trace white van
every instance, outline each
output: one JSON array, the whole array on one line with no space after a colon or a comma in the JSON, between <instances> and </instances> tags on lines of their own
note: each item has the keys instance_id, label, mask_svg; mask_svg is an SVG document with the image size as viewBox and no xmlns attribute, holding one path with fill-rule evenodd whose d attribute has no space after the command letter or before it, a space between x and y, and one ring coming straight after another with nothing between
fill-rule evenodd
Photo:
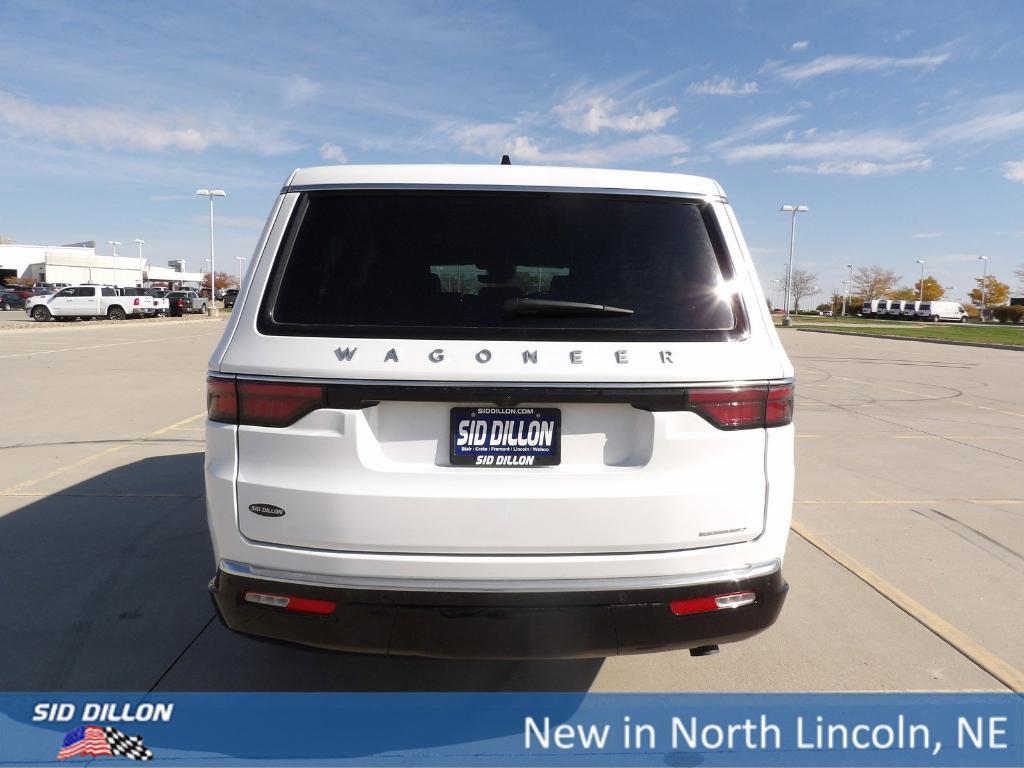
<instances>
[{"instance_id":1,"label":"white van","mask_svg":"<svg viewBox=\"0 0 1024 768\"><path fill-rule=\"evenodd\" d=\"M903 300L889 300L887 314L891 318L902 318L904 306L907 302Z\"/></svg>"},{"instance_id":2,"label":"white van","mask_svg":"<svg viewBox=\"0 0 1024 768\"><path fill-rule=\"evenodd\" d=\"M793 500L793 368L781 346L733 211L716 181L682 174L499 165L490 166L349 166L300 169L286 182L268 221L221 341L210 360L205 474L208 517L217 565L211 591L225 624L242 633L349 651L448 657L591 657L682 648L700 656L769 627L780 613L787 589L781 570Z\"/></svg>"},{"instance_id":3,"label":"white van","mask_svg":"<svg viewBox=\"0 0 1024 768\"><path fill-rule=\"evenodd\" d=\"M879 311L879 306L880 300L876 299L870 299L872 300L867 300L861 305L860 314L863 317L870 317L876 315Z\"/></svg>"},{"instance_id":4,"label":"white van","mask_svg":"<svg viewBox=\"0 0 1024 768\"><path fill-rule=\"evenodd\" d=\"M933 322L948 321L964 323L968 322L968 315L964 307L959 302L951 301L927 301L921 303L917 310L917 316Z\"/></svg>"},{"instance_id":5,"label":"white van","mask_svg":"<svg viewBox=\"0 0 1024 768\"><path fill-rule=\"evenodd\" d=\"M918 310L921 303L920 299L913 301L906 301L903 306L902 315L903 319L916 319Z\"/></svg>"}]
</instances>

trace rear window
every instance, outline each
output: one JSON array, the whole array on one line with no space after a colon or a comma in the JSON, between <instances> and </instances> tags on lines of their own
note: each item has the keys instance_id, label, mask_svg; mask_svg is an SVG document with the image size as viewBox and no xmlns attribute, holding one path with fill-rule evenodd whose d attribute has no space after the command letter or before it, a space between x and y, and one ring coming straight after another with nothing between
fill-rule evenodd
<instances>
[{"instance_id":1,"label":"rear window","mask_svg":"<svg viewBox=\"0 0 1024 768\"><path fill-rule=\"evenodd\" d=\"M259 330L270 334L362 336L405 338L572 338L586 337L731 338L745 330L741 304L726 288L732 274L715 220L701 203L676 198L578 193L365 191L308 193L300 200L274 267L260 313Z\"/></svg>"}]
</instances>

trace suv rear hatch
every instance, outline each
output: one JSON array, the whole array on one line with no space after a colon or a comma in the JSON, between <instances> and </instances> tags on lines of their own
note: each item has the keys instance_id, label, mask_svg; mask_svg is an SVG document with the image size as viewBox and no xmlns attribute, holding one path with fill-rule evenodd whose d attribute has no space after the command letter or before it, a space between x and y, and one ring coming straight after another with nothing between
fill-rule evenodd
<instances>
[{"instance_id":1,"label":"suv rear hatch","mask_svg":"<svg viewBox=\"0 0 1024 768\"><path fill-rule=\"evenodd\" d=\"M708 202L684 198L580 193L389 190L305 193L297 200L272 268L257 274L242 312L251 311L256 333L235 333L213 385L213 398L237 398L238 440L237 499L240 531L261 543L336 551L425 554L538 554L639 553L722 545L753 539L762 532L765 504L765 419L787 423L792 389L767 381L781 371L777 352L764 332L753 334L715 211ZM480 433L493 460L481 460L464 443Z\"/></svg>"}]
</instances>

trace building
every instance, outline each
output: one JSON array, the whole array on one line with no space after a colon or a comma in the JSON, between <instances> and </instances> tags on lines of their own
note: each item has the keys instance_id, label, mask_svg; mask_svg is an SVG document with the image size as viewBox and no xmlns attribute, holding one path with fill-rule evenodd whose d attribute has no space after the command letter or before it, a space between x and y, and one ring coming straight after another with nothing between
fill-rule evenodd
<instances>
[{"instance_id":1,"label":"building","mask_svg":"<svg viewBox=\"0 0 1024 768\"><path fill-rule=\"evenodd\" d=\"M64 284L95 283L125 287L160 285L170 287L200 287L205 275L200 272L184 272L185 261L170 262L168 268L152 265L136 256L110 256L96 253L95 241L58 246L24 245L0 238L0 280L11 278L30 278L39 283Z\"/></svg>"}]
</instances>

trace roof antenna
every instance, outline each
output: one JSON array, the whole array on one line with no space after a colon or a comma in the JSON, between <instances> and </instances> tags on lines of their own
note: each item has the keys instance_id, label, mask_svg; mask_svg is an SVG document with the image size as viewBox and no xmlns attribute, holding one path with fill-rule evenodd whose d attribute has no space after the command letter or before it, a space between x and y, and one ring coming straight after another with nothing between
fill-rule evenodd
<instances>
[{"instance_id":1,"label":"roof antenna","mask_svg":"<svg viewBox=\"0 0 1024 768\"><path fill-rule=\"evenodd\" d=\"M504 166L512 164L509 155L506 154L502 155L502 156L500 164Z\"/></svg>"}]
</instances>

